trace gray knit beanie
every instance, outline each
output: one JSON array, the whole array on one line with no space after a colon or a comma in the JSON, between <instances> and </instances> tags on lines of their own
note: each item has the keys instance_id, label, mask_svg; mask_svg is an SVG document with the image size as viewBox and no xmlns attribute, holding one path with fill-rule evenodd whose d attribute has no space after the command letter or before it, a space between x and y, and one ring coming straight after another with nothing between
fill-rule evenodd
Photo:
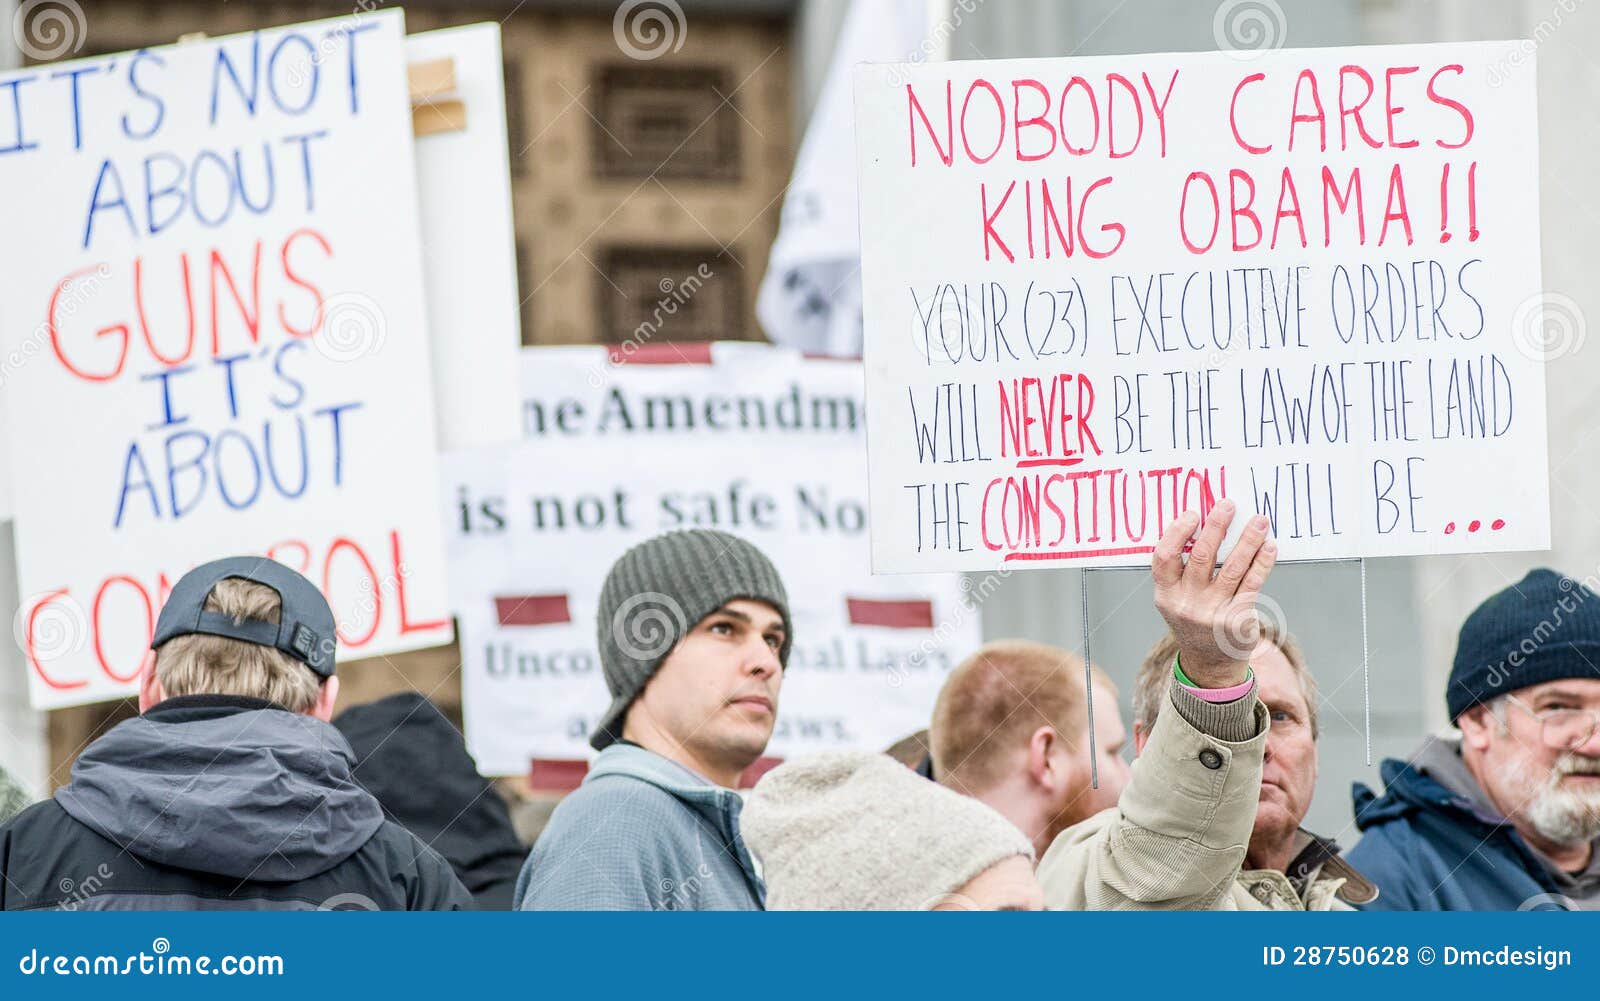
<instances>
[{"instance_id":1,"label":"gray knit beanie","mask_svg":"<svg viewBox=\"0 0 1600 1001\"><path fill-rule=\"evenodd\" d=\"M612 566L600 594L597 622L598 646L605 680L613 701L589 739L597 751L620 739L627 711L668 654L697 623L732 599L753 599L771 604L782 616L786 637L778 657L786 665L794 636L786 593L777 569L756 546L729 533L695 528L660 535L632 547Z\"/></svg>"},{"instance_id":2,"label":"gray knit beanie","mask_svg":"<svg viewBox=\"0 0 1600 1001\"><path fill-rule=\"evenodd\" d=\"M1016 855L1034 857L1031 842L1017 827L989 806L926 779L886 755L862 751L830 751L787 762L765 775L756 785L741 813L740 828L745 842L762 863L769 910L927 910L994 865Z\"/></svg>"}]
</instances>

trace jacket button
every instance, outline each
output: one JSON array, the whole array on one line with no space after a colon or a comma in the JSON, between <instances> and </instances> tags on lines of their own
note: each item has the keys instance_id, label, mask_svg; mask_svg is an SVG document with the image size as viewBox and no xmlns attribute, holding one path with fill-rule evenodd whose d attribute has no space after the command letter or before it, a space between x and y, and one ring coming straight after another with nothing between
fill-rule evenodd
<instances>
[{"instance_id":1,"label":"jacket button","mask_svg":"<svg viewBox=\"0 0 1600 1001\"><path fill-rule=\"evenodd\" d=\"M1219 770L1224 762L1219 752L1212 748L1205 748L1200 753L1198 757L1202 765L1208 769L1213 770Z\"/></svg>"}]
</instances>

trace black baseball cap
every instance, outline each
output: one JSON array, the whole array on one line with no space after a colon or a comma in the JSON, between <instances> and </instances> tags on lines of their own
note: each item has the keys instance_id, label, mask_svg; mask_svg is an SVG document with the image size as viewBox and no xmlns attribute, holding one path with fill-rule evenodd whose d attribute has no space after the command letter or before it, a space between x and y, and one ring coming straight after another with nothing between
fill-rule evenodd
<instances>
[{"instance_id":1,"label":"black baseball cap","mask_svg":"<svg viewBox=\"0 0 1600 1001\"><path fill-rule=\"evenodd\" d=\"M277 649L325 679L334 675L336 638L335 625L330 606L320 591L305 577L272 559L258 556L241 556L212 561L189 571L177 582L159 616L150 648L154 649L180 635L203 634L225 637ZM218 582L234 577L267 587L278 593L282 609L279 623L248 619L236 620L230 615L205 610L205 602Z\"/></svg>"}]
</instances>

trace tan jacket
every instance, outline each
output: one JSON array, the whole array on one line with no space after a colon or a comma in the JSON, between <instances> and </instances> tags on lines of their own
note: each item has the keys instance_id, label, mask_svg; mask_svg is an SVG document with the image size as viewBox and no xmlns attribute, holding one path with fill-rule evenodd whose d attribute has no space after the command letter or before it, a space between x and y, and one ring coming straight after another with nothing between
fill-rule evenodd
<instances>
[{"instance_id":1,"label":"tan jacket","mask_svg":"<svg viewBox=\"0 0 1600 1001\"><path fill-rule=\"evenodd\" d=\"M1118 804L1062 832L1045 852L1036 872L1050 910L1190 909L1195 910L1351 910L1338 894L1353 871L1342 863L1318 865L1302 897L1283 873L1270 870L1241 870L1255 819L1269 716L1254 694L1227 707L1205 704L1174 686L1168 711L1160 712ZM1240 742L1218 739L1189 721L1205 720L1207 730L1237 736L1256 734Z\"/></svg>"}]
</instances>

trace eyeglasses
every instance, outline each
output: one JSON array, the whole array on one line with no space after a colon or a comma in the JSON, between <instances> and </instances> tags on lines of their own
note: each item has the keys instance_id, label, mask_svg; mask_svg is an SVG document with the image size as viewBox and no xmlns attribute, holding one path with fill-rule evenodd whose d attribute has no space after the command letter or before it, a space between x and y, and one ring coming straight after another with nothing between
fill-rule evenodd
<instances>
[{"instance_id":1,"label":"eyeglasses","mask_svg":"<svg viewBox=\"0 0 1600 1001\"><path fill-rule=\"evenodd\" d=\"M1541 723L1543 741L1548 748L1565 751L1573 751L1589 742L1600 727L1600 711L1565 708L1559 708L1536 711L1515 696L1507 694L1505 698Z\"/></svg>"}]
</instances>

